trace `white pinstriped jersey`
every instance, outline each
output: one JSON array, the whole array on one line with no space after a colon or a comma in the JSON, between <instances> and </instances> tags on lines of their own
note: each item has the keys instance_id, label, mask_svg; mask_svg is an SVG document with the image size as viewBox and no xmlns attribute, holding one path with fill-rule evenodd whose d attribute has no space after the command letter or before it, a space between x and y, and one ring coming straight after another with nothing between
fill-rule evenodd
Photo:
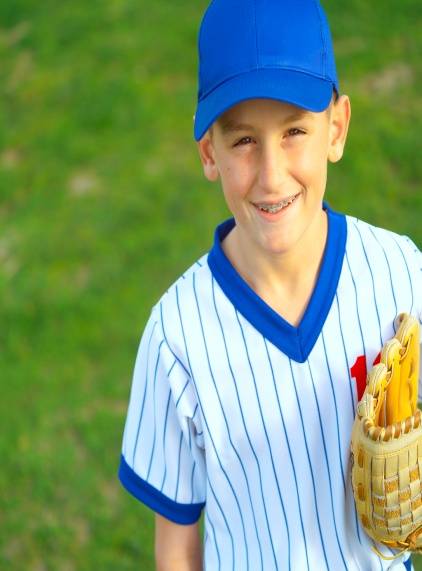
<instances>
[{"instance_id":1,"label":"white pinstriped jersey","mask_svg":"<svg viewBox=\"0 0 422 571\"><path fill-rule=\"evenodd\" d=\"M358 522L350 486L350 436L358 398L363 389L367 369L373 364L384 342L395 333L394 318L403 311L422 317L422 255L413 243L407 238L334 212L326 206L329 222L327 243L316 287L299 326L294 328L272 309L244 282L226 257L220 243L235 224L233 218L217 227L213 248L176 281L153 308L138 350L124 435L119 476L124 486L143 503L176 523L194 523L205 508L204 567L205 571L290 570L298 571L410 569L410 562L381 560L370 548L371 543ZM394 551L378 546L388 556Z\"/></svg>"}]
</instances>

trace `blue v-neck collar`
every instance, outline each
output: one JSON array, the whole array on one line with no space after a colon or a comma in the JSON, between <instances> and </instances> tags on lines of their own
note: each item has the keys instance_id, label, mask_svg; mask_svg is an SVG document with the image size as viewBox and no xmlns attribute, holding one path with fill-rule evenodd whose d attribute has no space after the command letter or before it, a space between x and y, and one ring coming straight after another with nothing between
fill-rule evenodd
<instances>
[{"instance_id":1,"label":"blue v-neck collar","mask_svg":"<svg viewBox=\"0 0 422 571\"><path fill-rule=\"evenodd\" d=\"M208 264L214 277L226 295L241 314L266 338L290 358L298 362L305 362L320 334L334 298L341 272L344 257L347 233L347 225L345 216L331 210L328 205L324 203L328 218L328 234L322 262L317 282L310 300L300 323L297 327L292 326L275 311L261 298L254 291L240 275L226 256L221 246L222 241L235 225L234 217L222 222L216 229L213 246L208 256Z\"/></svg>"}]
</instances>

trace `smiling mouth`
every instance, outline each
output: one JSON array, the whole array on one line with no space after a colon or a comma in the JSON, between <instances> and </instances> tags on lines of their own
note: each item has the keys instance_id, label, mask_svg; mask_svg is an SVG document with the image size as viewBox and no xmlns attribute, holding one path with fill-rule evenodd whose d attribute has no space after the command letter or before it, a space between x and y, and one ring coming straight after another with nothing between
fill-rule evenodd
<instances>
[{"instance_id":1,"label":"smiling mouth","mask_svg":"<svg viewBox=\"0 0 422 571\"><path fill-rule=\"evenodd\" d=\"M254 206L263 211L274 214L280 211L285 208L291 204L297 199L301 192L286 198L279 202L270 204L268 203L254 203Z\"/></svg>"}]
</instances>

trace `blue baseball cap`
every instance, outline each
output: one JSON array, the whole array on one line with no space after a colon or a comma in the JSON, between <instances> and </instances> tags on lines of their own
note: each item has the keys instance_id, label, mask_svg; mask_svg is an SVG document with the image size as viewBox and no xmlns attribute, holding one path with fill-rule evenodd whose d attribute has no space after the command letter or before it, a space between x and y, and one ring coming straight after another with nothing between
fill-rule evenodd
<instances>
[{"instance_id":1,"label":"blue baseball cap","mask_svg":"<svg viewBox=\"0 0 422 571\"><path fill-rule=\"evenodd\" d=\"M245 100L255 98L268 98L283 101L314 112L320 112L327 108L331 100L334 89L339 92L332 41L327 19L318 0L213 0L205 12L200 27L198 40L199 62L197 109L194 118L194 137L198 142L218 117L232 106Z\"/></svg>"}]
</instances>

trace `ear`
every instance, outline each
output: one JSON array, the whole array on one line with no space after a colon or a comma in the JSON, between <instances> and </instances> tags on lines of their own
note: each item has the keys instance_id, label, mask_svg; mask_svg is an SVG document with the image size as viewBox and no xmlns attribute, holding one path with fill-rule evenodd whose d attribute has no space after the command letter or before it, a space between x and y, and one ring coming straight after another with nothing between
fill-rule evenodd
<instances>
[{"instance_id":1,"label":"ear","mask_svg":"<svg viewBox=\"0 0 422 571\"><path fill-rule=\"evenodd\" d=\"M350 101L347 95L342 95L337 101L333 103L331 111L329 134L329 139L328 160L331 162L337 162L342 158L347 136L351 115L351 110Z\"/></svg>"},{"instance_id":2,"label":"ear","mask_svg":"<svg viewBox=\"0 0 422 571\"><path fill-rule=\"evenodd\" d=\"M199 153L203 168L204 174L207 179L212 182L218 180L219 174L215 159L215 153L212 138L209 131L203 136L203 137L197 144Z\"/></svg>"}]
</instances>

